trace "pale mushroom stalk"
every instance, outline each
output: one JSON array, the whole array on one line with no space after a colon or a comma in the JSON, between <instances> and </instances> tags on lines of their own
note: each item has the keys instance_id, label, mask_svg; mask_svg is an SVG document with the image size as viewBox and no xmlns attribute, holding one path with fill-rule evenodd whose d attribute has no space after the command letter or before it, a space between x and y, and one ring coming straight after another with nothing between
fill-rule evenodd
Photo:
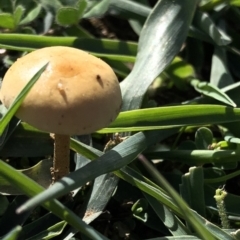
<instances>
[{"instance_id":1,"label":"pale mushroom stalk","mask_svg":"<svg viewBox=\"0 0 240 240\"><path fill-rule=\"evenodd\" d=\"M56 182L64 176L65 176L69 173L70 161L70 136L66 135L56 134L51 134L54 139L54 149L53 160L52 179L52 183Z\"/></svg>"}]
</instances>

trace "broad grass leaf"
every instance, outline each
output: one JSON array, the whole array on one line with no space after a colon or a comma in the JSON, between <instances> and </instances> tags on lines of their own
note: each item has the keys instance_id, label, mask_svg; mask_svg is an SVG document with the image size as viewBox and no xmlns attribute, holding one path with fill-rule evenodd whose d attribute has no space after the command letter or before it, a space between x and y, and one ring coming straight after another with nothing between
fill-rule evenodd
<instances>
[{"instance_id":1,"label":"broad grass leaf","mask_svg":"<svg viewBox=\"0 0 240 240\"><path fill-rule=\"evenodd\" d=\"M123 103L122 110L124 111L132 109L136 109L140 107L146 90L153 81L166 67L173 59L180 49L187 35L190 23L191 23L195 8L198 1L186 1L178 0L174 1L168 0L162 0L157 3L145 23L139 39L137 58L133 69L126 79L122 82L121 86L123 98Z\"/></svg>"}]
</instances>

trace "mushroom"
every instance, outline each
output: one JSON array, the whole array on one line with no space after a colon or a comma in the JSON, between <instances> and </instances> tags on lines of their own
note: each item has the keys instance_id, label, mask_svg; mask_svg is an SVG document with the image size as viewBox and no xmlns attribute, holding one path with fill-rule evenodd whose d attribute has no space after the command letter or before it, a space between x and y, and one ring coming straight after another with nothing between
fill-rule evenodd
<instances>
[{"instance_id":1,"label":"mushroom","mask_svg":"<svg viewBox=\"0 0 240 240\"><path fill-rule=\"evenodd\" d=\"M10 106L16 97L35 73L45 64L49 62L48 66L26 97L16 114L17 117L40 130L54 134L53 180L56 181L62 177L69 173L69 144L71 135L80 135L89 134L97 130L107 126L116 118L120 110L122 101L119 83L117 78L110 66L100 59L88 53L81 50L69 47L59 46L53 46L40 49L32 52L17 60L9 69L5 75L2 84L0 92L0 99L6 108Z\"/></svg>"}]
</instances>

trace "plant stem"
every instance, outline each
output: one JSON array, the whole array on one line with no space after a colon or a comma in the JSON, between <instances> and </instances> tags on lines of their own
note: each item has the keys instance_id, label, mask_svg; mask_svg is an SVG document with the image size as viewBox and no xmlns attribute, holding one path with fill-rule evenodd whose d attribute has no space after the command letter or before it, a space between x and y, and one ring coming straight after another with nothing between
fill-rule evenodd
<instances>
[{"instance_id":1,"label":"plant stem","mask_svg":"<svg viewBox=\"0 0 240 240\"><path fill-rule=\"evenodd\" d=\"M218 207L219 215L221 220L222 228L227 229L231 228L230 227L230 226L226 211L225 204L224 200L227 194L227 192L223 189L218 189L217 188L216 193L214 197L216 201L217 209Z\"/></svg>"}]
</instances>

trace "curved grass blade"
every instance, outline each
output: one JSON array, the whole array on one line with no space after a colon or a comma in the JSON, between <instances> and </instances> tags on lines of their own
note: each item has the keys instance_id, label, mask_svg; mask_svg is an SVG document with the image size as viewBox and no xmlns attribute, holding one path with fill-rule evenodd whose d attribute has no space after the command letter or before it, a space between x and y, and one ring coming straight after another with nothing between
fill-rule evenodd
<instances>
[{"instance_id":1,"label":"curved grass blade","mask_svg":"<svg viewBox=\"0 0 240 240\"><path fill-rule=\"evenodd\" d=\"M7 126L12 117L13 117L20 106L24 99L24 98L30 90L31 88L39 78L43 72L44 72L47 67L48 63L47 63L38 71L26 85L16 98L8 110L5 114L0 121L0 135L2 135L4 130Z\"/></svg>"},{"instance_id":2,"label":"curved grass blade","mask_svg":"<svg viewBox=\"0 0 240 240\"><path fill-rule=\"evenodd\" d=\"M122 83L121 86L123 98L123 105L122 107L123 111L140 108L144 94L151 83L164 69L173 59L180 49L185 39L198 1L197 0L187 1L178 0L174 1L168 0L162 0L157 3L146 21L140 36L138 47L138 52L136 62L132 71Z\"/></svg>"},{"instance_id":3,"label":"curved grass blade","mask_svg":"<svg viewBox=\"0 0 240 240\"><path fill-rule=\"evenodd\" d=\"M102 240L107 240L107 238L101 234L96 231L91 227L84 222L70 210L62 204L57 200L51 200L44 203L43 206L47 209L52 212L60 218L64 220L74 227L87 236L91 239ZM32 197L41 192L44 191L44 188L20 172L17 171L13 168L7 164L2 161L0 161L0 175L10 182L11 183L28 196Z\"/></svg>"},{"instance_id":4,"label":"curved grass blade","mask_svg":"<svg viewBox=\"0 0 240 240\"><path fill-rule=\"evenodd\" d=\"M221 32L219 30L208 14L204 12L198 11L196 11L196 13L194 17L194 23L203 31L209 36L211 37L211 38L214 42L216 44L219 46L223 46L227 45L231 43L231 38L225 34L224 34Z\"/></svg>"},{"instance_id":5,"label":"curved grass blade","mask_svg":"<svg viewBox=\"0 0 240 240\"><path fill-rule=\"evenodd\" d=\"M207 82L201 82L198 80L195 79L191 81L191 85L195 88L196 91L204 95L217 100L228 105L233 106L231 107L236 107L236 105L230 97L220 89L212 84Z\"/></svg>"},{"instance_id":6,"label":"curved grass blade","mask_svg":"<svg viewBox=\"0 0 240 240\"><path fill-rule=\"evenodd\" d=\"M39 4L37 3L35 7L29 12L27 14L20 22L19 24L22 25L28 24L37 18L41 12L42 8L41 4Z\"/></svg>"},{"instance_id":7,"label":"curved grass blade","mask_svg":"<svg viewBox=\"0 0 240 240\"><path fill-rule=\"evenodd\" d=\"M204 183L210 183L208 184L215 183L222 183L226 182L226 181L231 179L240 175L240 170L238 170L234 172L220 177L214 178L204 179Z\"/></svg>"},{"instance_id":8,"label":"curved grass blade","mask_svg":"<svg viewBox=\"0 0 240 240\"><path fill-rule=\"evenodd\" d=\"M47 188L51 185L52 179L51 172L50 174L50 169L52 166L52 161L50 160L43 160L39 162L39 163L32 167L27 169L21 170L16 170L20 172L21 172L27 176L32 179L45 188ZM18 195L23 193L17 189L11 184L2 177L0 175L0 194L7 195Z\"/></svg>"}]
</instances>

